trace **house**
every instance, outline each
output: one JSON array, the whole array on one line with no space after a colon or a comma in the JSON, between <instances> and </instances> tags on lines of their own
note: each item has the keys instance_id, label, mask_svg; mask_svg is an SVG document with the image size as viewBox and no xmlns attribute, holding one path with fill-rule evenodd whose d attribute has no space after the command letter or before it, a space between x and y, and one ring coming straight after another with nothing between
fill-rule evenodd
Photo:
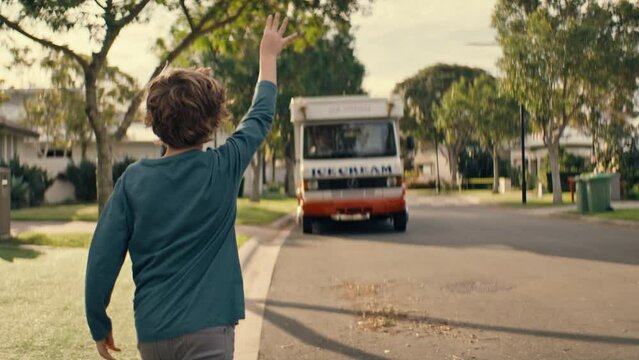
<instances>
[{"instance_id":1,"label":"house","mask_svg":"<svg viewBox=\"0 0 639 360\"><path fill-rule=\"evenodd\" d=\"M589 161L594 157L592 137L582 130L572 127L567 127L559 141L560 145L565 151L574 155L582 157ZM525 143L526 166L529 173L537 177L541 173L545 172L545 159L548 155L548 151L543 140L542 134L539 133L526 136ZM521 151L521 144L511 147L510 154L511 164L513 168L522 168Z\"/></svg>"},{"instance_id":2,"label":"house","mask_svg":"<svg viewBox=\"0 0 639 360\"><path fill-rule=\"evenodd\" d=\"M29 144L36 142L39 137L38 132L32 130L16 122L8 120L5 116L0 115L0 162L8 163L11 160L17 157L28 156L30 155L33 147Z\"/></svg>"},{"instance_id":3,"label":"house","mask_svg":"<svg viewBox=\"0 0 639 360\"><path fill-rule=\"evenodd\" d=\"M70 150L50 149L45 154L43 150L47 134L37 132L28 128L20 123L25 116L24 101L36 94L41 89L11 89L4 92L9 96L9 100L0 104L0 155L11 154L7 159L12 158L17 155L22 163L41 168L47 171L49 178L56 178L59 174L64 172L70 162L79 163L83 154L79 144L74 145ZM162 154L162 144L153 131L141 122L132 122L122 140L113 142L112 147L113 163L119 162L128 157L136 160L146 158L159 158ZM57 179L45 194L45 202L50 204L74 201L74 187L66 181ZM204 147L215 147L224 143L228 135L228 131L220 129L211 142L205 143ZM85 156L89 160L97 164L97 150L95 141L92 137L87 146ZM249 166L245 176L245 184L251 184L252 172ZM10 129L10 136L3 137L3 128ZM278 179L284 176L278 172Z\"/></svg>"}]
</instances>

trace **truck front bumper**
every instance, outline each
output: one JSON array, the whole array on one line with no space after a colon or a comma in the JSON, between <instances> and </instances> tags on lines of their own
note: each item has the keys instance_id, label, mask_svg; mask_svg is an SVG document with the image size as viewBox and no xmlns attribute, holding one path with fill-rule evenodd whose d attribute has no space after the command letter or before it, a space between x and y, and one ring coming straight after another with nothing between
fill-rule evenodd
<instances>
[{"instance_id":1,"label":"truck front bumper","mask_svg":"<svg viewBox=\"0 0 639 360\"><path fill-rule=\"evenodd\" d=\"M399 197L389 198L362 198L323 200L301 200L299 208L300 215L304 216L319 217L329 217L335 220L365 220L374 217L388 216L406 211L406 203L403 195Z\"/></svg>"}]
</instances>

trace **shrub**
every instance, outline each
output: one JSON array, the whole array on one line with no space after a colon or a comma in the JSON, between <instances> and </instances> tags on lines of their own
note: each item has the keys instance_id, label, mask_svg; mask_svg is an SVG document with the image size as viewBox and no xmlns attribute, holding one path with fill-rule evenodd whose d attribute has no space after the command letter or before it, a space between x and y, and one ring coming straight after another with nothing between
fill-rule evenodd
<instances>
[{"instance_id":1,"label":"shrub","mask_svg":"<svg viewBox=\"0 0 639 360\"><path fill-rule=\"evenodd\" d=\"M92 202L97 199L96 176L96 165L89 160L83 159L79 165L72 163L69 164L66 169L66 174L61 178L65 178L74 185L74 193L77 200L84 202Z\"/></svg>"},{"instance_id":2,"label":"shrub","mask_svg":"<svg viewBox=\"0 0 639 360\"><path fill-rule=\"evenodd\" d=\"M27 207L29 203L29 184L23 181L22 177L17 177L11 176L11 195L10 193L11 201L11 208L16 208Z\"/></svg>"},{"instance_id":3,"label":"shrub","mask_svg":"<svg viewBox=\"0 0 639 360\"><path fill-rule=\"evenodd\" d=\"M61 175L60 177L67 180L73 184L75 189L75 196L78 201L83 202L91 202L96 201L97 197L96 176L96 164L90 161L85 159L80 162L79 166L71 162L67 167L65 175ZM114 184L130 164L137 160L127 156L121 161L114 163L112 168L113 180Z\"/></svg>"},{"instance_id":4,"label":"shrub","mask_svg":"<svg viewBox=\"0 0 639 360\"><path fill-rule=\"evenodd\" d=\"M21 207L36 206L41 205L44 201L44 195L47 188L51 185L53 181L49 179L46 171L38 167L21 164L19 159L15 158L9 162L8 166L11 172L11 197L12 207L16 208Z\"/></svg>"}]
</instances>

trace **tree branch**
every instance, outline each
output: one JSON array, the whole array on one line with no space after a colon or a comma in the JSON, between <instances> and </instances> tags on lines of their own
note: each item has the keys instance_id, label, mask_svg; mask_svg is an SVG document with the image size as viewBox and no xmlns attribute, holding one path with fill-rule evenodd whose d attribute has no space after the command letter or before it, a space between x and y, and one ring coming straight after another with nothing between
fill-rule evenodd
<instances>
[{"instance_id":1,"label":"tree branch","mask_svg":"<svg viewBox=\"0 0 639 360\"><path fill-rule=\"evenodd\" d=\"M99 53L94 53L94 62L92 65L99 69L103 64L109 51L116 39L119 33L123 27L133 21L148 4L151 0L143 0L138 3L127 15L115 21L115 17L110 12L111 7L110 1L105 10L104 18L107 31Z\"/></svg>"},{"instance_id":2,"label":"tree branch","mask_svg":"<svg viewBox=\"0 0 639 360\"><path fill-rule=\"evenodd\" d=\"M195 26L196 31L193 31L183 38L177 46L163 57L151 75L149 81L159 75L165 67L178 57L181 53L194 43L199 37L207 33L224 26L238 19L247 8L251 1L245 1L233 15L229 15L224 19L216 22L206 27L203 26L215 15L215 8L212 8ZM132 100L123 119L114 134L115 141L118 141L122 139L133 120L136 112L142 102L145 93L145 89L138 92ZM221 7L218 4L216 8Z\"/></svg>"},{"instance_id":3,"label":"tree branch","mask_svg":"<svg viewBox=\"0 0 639 360\"><path fill-rule=\"evenodd\" d=\"M179 3L186 18L190 28L193 32L194 28L194 23L192 18L186 5L184 0L180 0Z\"/></svg>"},{"instance_id":4,"label":"tree branch","mask_svg":"<svg viewBox=\"0 0 639 360\"><path fill-rule=\"evenodd\" d=\"M18 23L11 21L7 18L4 15L0 14L0 26L5 25L9 28L38 43L43 46L53 50L61 52L77 61L83 69L87 69L89 65L87 61L83 57L66 46L56 44L46 39L38 37L24 30Z\"/></svg>"},{"instance_id":5,"label":"tree branch","mask_svg":"<svg viewBox=\"0 0 639 360\"><path fill-rule=\"evenodd\" d=\"M106 6L102 4L101 4L99 0L94 0L95 3L101 8L105 10L106 10Z\"/></svg>"}]
</instances>

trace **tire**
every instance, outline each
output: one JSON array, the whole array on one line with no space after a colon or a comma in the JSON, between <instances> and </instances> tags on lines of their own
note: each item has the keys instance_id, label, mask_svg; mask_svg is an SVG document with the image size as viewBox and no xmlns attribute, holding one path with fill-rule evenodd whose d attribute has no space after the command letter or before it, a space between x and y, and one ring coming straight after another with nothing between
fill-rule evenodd
<instances>
[{"instance_id":1,"label":"tire","mask_svg":"<svg viewBox=\"0 0 639 360\"><path fill-rule=\"evenodd\" d=\"M394 225L394 230L398 232L405 232L407 227L408 217L408 213L404 211L404 212L394 214L392 217L393 227Z\"/></svg>"},{"instance_id":2,"label":"tire","mask_svg":"<svg viewBox=\"0 0 639 360\"><path fill-rule=\"evenodd\" d=\"M312 218L306 216L302 216L301 224L303 233L308 234L314 233L313 232L313 222Z\"/></svg>"}]
</instances>

